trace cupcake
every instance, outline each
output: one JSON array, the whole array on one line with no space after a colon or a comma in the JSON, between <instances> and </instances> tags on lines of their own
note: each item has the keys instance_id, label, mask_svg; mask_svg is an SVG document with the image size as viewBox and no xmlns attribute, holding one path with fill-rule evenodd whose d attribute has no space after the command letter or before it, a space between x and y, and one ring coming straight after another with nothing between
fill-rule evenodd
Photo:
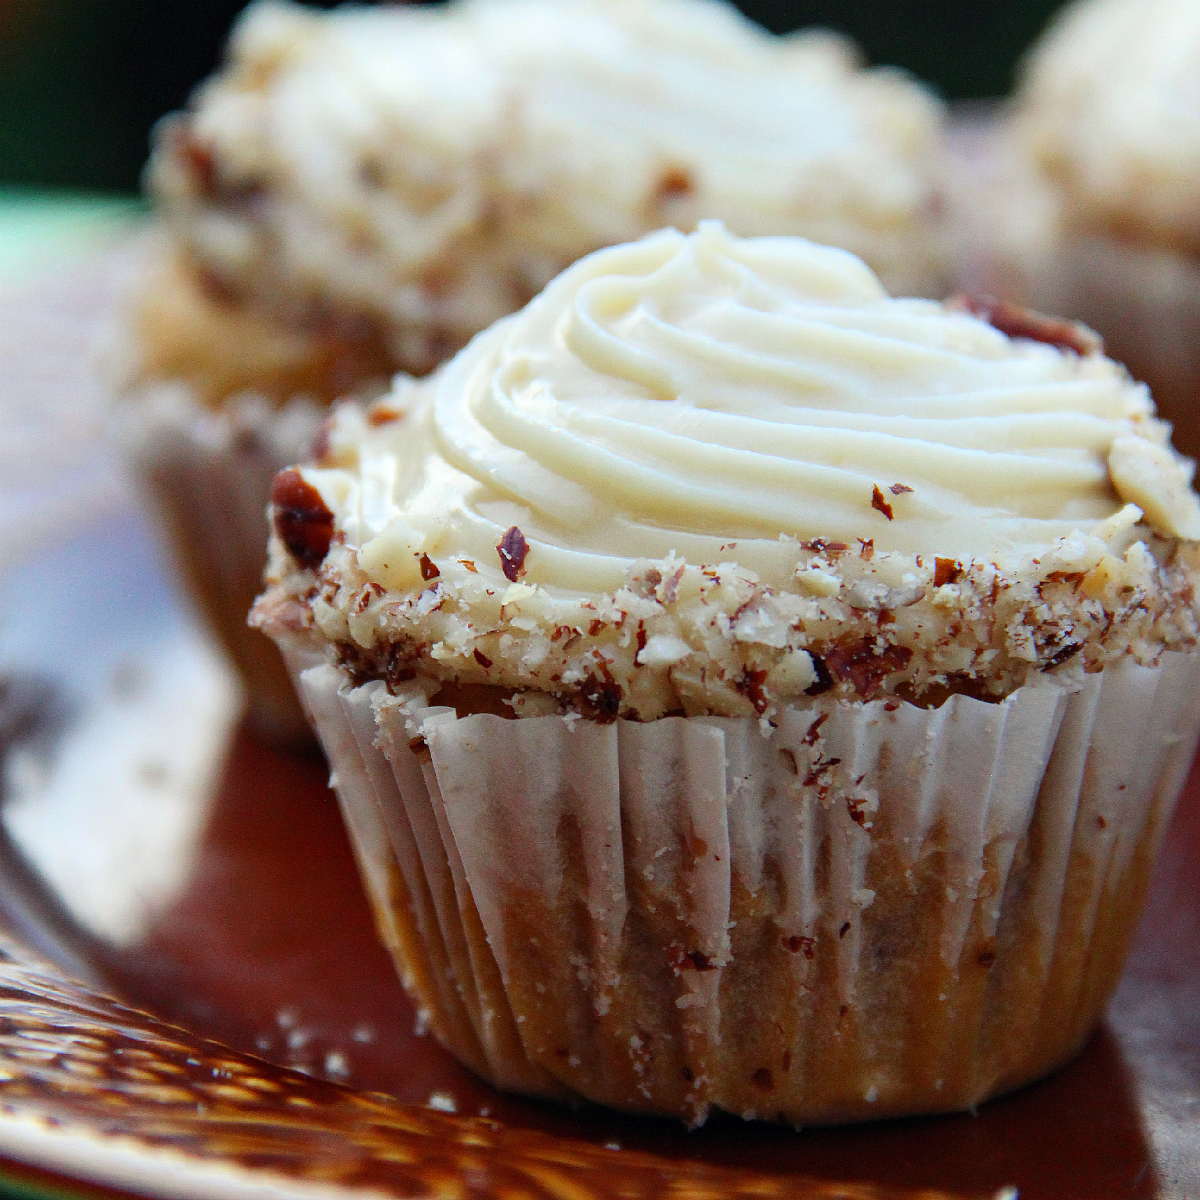
<instances>
[{"instance_id":1,"label":"cupcake","mask_svg":"<svg viewBox=\"0 0 1200 1200\"><path fill-rule=\"evenodd\" d=\"M1065 312L1086 321L1104 335L1111 353L1151 385L1160 412L1175 425L1175 443L1190 456L1200 453L1200 212L1196 200L1200 177L1200 8L1186 0L1079 0L1065 9L1029 55L1010 115L999 121L984 174L990 174L967 216L976 250L974 266L985 265L991 274L968 281L1049 311Z\"/></svg>"},{"instance_id":2,"label":"cupcake","mask_svg":"<svg viewBox=\"0 0 1200 1200\"><path fill-rule=\"evenodd\" d=\"M242 626L248 601L261 576L263 546L233 532L259 523L272 472L299 457L331 398L372 394L395 371L424 374L498 318L522 306L558 272L585 253L671 223L689 226L702 216L720 217L741 233L797 232L852 249L901 290L941 295L947 266L935 229L940 108L919 85L890 71L860 69L846 45L823 33L777 38L742 19L731 6L699 0L463 0L444 8L386 6L319 12L263 0L248 9L233 33L227 66L199 91L189 111L161 123L147 176L164 232L132 292L115 362L131 456L174 527L223 526L218 546L205 547L205 607L222 630ZM178 548L185 561L195 551L190 535ZM246 666L246 648L233 639L234 656ZM266 678L256 661L250 684ZM212 567L222 546L230 561ZM299 717L277 712L276 726Z\"/></svg>"},{"instance_id":3,"label":"cupcake","mask_svg":"<svg viewBox=\"0 0 1200 1200\"><path fill-rule=\"evenodd\" d=\"M1149 398L1081 327L1009 309L893 299L855 256L791 237L739 239L709 222L692 235L667 231L581 259L524 309L481 334L439 372L368 407L339 407L318 461L275 478L269 584L251 618L277 640L297 677L325 749L380 927L414 1000L449 1051L502 1089L703 1121L710 1109L803 1124L965 1108L1052 1070L1084 1044L1117 981L1159 840L1196 746L1198 503Z\"/></svg>"}]
</instances>

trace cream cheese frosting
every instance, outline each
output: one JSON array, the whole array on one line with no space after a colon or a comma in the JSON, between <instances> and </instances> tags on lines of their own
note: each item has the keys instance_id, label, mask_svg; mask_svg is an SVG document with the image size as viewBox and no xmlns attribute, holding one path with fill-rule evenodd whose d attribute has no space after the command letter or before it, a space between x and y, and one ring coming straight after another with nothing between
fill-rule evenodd
<instances>
[{"instance_id":1,"label":"cream cheese frosting","mask_svg":"<svg viewBox=\"0 0 1200 1200\"><path fill-rule=\"evenodd\" d=\"M401 583L402 544L452 564L463 557L496 566L494 549L507 527L519 526L529 546L525 580L569 593L617 588L631 561L679 555L692 562L735 561L767 575L790 561L785 539L872 540L877 550L1012 562L1076 532L1124 545L1143 514L1163 534L1200 537L1200 517L1183 462L1171 453L1145 388L1100 354L1079 355L1031 340L1014 340L976 316L929 301L891 299L865 265L848 254L789 238L739 239L710 222L692 236L669 231L595 254L568 270L525 310L481 335L416 396L409 419L363 440L350 469L309 476L341 516L346 537L385 584Z\"/></svg>"},{"instance_id":2,"label":"cream cheese frosting","mask_svg":"<svg viewBox=\"0 0 1200 1200\"><path fill-rule=\"evenodd\" d=\"M922 87L892 70L861 70L845 43L824 33L773 37L715 0L460 0L447 6L348 7L325 15L277 0L262 0L248 9L231 40L228 66L201 90L189 115L164 125L148 177L176 239L229 291L298 321L323 320L330 308L385 323L399 362L421 371L526 300L580 255L669 223L685 226L715 215L743 234L798 233L850 249L866 258L894 287L930 294L941 290L944 265L935 224L941 108Z\"/></svg>"},{"instance_id":3,"label":"cream cheese frosting","mask_svg":"<svg viewBox=\"0 0 1200 1200\"><path fill-rule=\"evenodd\" d=\"M1197 253L1200 249L1200 208L1195 200L1200 184L1200 7L1191 0L1081 0L1067 8L1030 57L1019 96L1021 132L1044 168L1066 188L1078 218Z\"/></svg>"},{"instance_id":4,"label":"cream cheese frosting","mask_svg":"<svg viewBox=\"0 0 1200 1200\"><path fill-rule=\"evenodd\" d=\"M342 407L329 424L319 465L303 468L278 495L270 591L256 618L279 635L318 638L361 675L490 684L515 690L519 709L534 694L590 715L760 711L812 689L869 698L883 685L925 698L958 686L1000 695L1044 670L1093 670L1124 652L1145 660L1195 642L1195 563L1200 507L1144 389L1071 328L1026 315L1024 323L921 300L894 300L854 256L794 238L739 239L708 222L691 236L668 230L582 259L525 309L483 333L431 379L403 381L373 408ZM1082 352L1034 340L1059 334Z\"/></svg>"}]
</instances>

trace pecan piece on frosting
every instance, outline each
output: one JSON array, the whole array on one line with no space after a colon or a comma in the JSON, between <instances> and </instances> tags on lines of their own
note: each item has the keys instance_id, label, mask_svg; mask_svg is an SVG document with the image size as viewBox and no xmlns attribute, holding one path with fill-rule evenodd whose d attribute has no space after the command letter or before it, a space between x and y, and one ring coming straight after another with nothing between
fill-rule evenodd
<instances>
[{"instance_id":1,"label":"pecan piece on frosting","mask_svg":"<svg viewBox=\"0 0 1200 1200\"><path fill-rule=\"evenodd\" d=\"M292 557L304 567L313 568L319 566L328 552L334 530L334 516L325 504L319 492L305 480L296 468L287 468L276 475L272 483L271 498L275 531Z\"/></svg>"},{"instance_id":2,"label":"pecan piece on frosting","mask_svg":"<svg viewBox=\"0 0 1200 1200\"><path fill-rule=\"evenodd\" d=\"M871 504L872 508L879 512L890 521L894 519L894 510L892 505L886 501L878 485L874 485L873 490Z\"/></svg>"},{"instance_id":3,"label":"pecan piece on frosting","mask_svg":"<svg viewBox=\"0 0 1200 1200\"><path fill-rule=\"evenodd\" d=\"M516 582L523 571L528 548L525 538L517 526L512 526L506 531L497 547L504 576L512 582Z\"/></svg>"},{"instance_id":4,"label":"pecan piece on frosting","mask_svg":"<svg viewBox=\"0 0 1200 1200\"><path fill-rule=\"evenodd\" d=\"M981 318L1009 337L1038 341L1085 356L1103 352L1103 343L1099 335L1083 324L1063 318L1050 316L987 295L979 296L961 294L953 297L947 302L949 306Z\"/></svg>"}]
</instances>

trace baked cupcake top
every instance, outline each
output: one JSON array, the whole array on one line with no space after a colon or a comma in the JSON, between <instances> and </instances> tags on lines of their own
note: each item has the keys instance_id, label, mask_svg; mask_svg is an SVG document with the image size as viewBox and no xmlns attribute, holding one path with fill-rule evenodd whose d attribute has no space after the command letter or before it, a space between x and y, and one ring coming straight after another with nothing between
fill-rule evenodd
<instances>
[{"instance_id":1,"label":"baked cupcake top","mask_svg":"<svg viewBox=\"0 0 1200 1200\"><path fill-rule=\"evenodd\" d=\"M260 0L248 9L233 34L227 67L200 90L190 113L163 124L147 177L174 234L224 292L278 308L285 297L295 319L319 324L330 306L388 325L398 361L415 371L427 369L490 322L521 306L563 267L595 248L637 237L668 222L691 227L699 217L718 216L741 233L792 232L851 248L899 289L939 292L943 262L932 230L941 108L921 86L891 70L861 70L846 44L825 33L776 38L714 0L460 0L447 6L348 7L326 15L276 0Z\"/></svg>"},{"instance_id":2,"label":"baked cupcake top","mask_svg":"<svg viewBox=\"0 0 1200 1200\"><path fill-rule=\"evenodd\" d=\"M711 221L689 236L672 230L593 254L566 271L523 311L494 325L428 381L405 381L373 408L342 407L329 424L321 464L281 476L275 491L274 590L262 618L337 646L341 659L363 674L411 673L538 693L521 701L651 718L666 712L764 712L806 691L870 697L884 689L926 699L949 687L1002 695L1044 668L1095 669L1117 653L1149 659L1195 639L1190 540L1200 537L1200 507L1147 394L1079 327L1018 312L892 299L858 258L796 238L737 239Z\"/></svg>"},{"instance_id":3,"label":"baked cupcake top","mask_svg":"<svg viewBox=\"0 0 1200 1200\"><path fill-rule=\"evenodd\" d=\"M1046 172L1061 184L1076 219L1091 226L1197 253L1200 245L1200 75L1200 7L1191 0L1079 0L1063 12L1030 56L1017 100L1023 137Z\"/></svg>"}]
</instances>

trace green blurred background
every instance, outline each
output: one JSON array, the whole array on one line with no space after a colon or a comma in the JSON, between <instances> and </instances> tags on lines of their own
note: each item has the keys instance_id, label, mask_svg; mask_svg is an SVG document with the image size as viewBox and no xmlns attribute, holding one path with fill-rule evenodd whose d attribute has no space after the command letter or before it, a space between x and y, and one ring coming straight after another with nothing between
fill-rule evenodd
<instances>
[{"instance_id":1,"label":"green blurred background","mask_svg":"<svg viewBox=\"0 0 1200 1200\"><path fill-rule=\"evenodd\" d=\"M131 192L136 189L151 124L160 115L183 104L194 85L217 65L224 36L244 0L0 0L0 184L48 185ZM776 31L816 23L847 31L859 41L870 61L904 65L953 99L1002 95L1009 89L1018 55L1045 25L1058 0L746 0L739 7Z\"/></svg>"}]
</instances>

